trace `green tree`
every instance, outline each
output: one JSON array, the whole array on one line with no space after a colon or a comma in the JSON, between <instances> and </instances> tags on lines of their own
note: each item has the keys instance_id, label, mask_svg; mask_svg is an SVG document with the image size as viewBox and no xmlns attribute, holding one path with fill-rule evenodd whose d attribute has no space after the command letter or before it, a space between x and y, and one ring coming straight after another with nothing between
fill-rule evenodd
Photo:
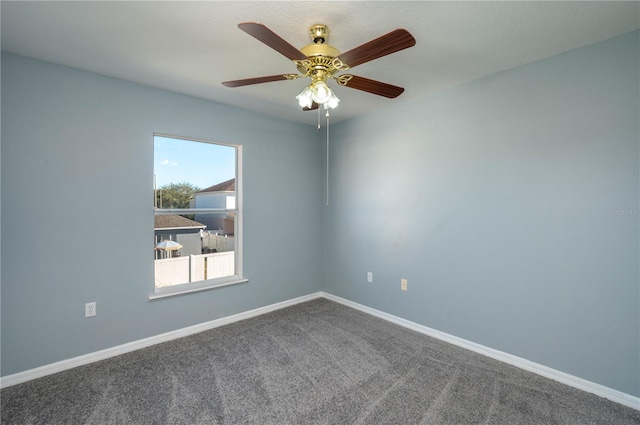
<instances>
[{"instance_id":1,"label":"green tree","mask_svg":"<svg viewBox=\"0 0 640 425\"><path fill-rule=\"evenodd\" d=\"M190 201L193 197L196 191L200 190L200 188L187 182L182 182L178 183L171 183L161 186L156 192L157 208L167 209L190 208Z\"/></svg>"}]
</instances>

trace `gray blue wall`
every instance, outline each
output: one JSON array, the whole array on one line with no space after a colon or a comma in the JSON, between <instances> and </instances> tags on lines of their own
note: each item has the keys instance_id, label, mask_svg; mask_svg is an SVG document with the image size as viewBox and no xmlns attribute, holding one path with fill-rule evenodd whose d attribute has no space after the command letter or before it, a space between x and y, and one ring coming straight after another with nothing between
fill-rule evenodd
<instances>
[{"instance_id":1,"label":"gray blue wall","mask_svg":"<svg viewBox=\"0 0 640 425\"><path fill-rule=\"evenodd\" d=\"M640 395L639 220L639 36L636 32L479 80L420 99L403 101L379 113L332 126L331 206L325 211L325 291L474 342L488 346L636 396ZM400 278L408 278L408 292L400 291ZM365 282L368 270L374 273L374 283Z\"/></svg>"},{"instance_id":2,"label":"gray blue wall","mask_svg":"<svg viewBox=\"0 0 640 425\"><path fill-rule=\"evenodd\" d=\"M321 283L321 217L323 202L323 148L313 127L290 123L217 104L67 68L10 55L2 55L2 306L2 376L318 291ZM153 132L242 144L244 157L244 267L250 283L150 302L146 298L153 290L153 265L149 249L153 241ZM97 317L84 319L84 302L97 301ZM281 223L287 231L273 234L274 223Z\"/></svg>"},{"instance_id":3,"label":"gray blue wall","mask_svg":"<svg viewBox=\"0 0 640 425\"><path fill-rule=\"evenodd\" d=\"M324 144L312 127L286 122L221 105L11 55L2 56L2 376L287 299L323 290L407 319L637 396L640 357L639 226L638 32L633 33L412 101L410 89L385 111L332 126L331 205L324 207ZM152 264L146 255L153 233L151 203L153 131L245 145L245 267L250 283L149 303L146 298L153 288ZM277 221L287 224L280 250L273 250L271 229ZM82 306L89 301L98 301L98 317L85 320ZM398 289L401 277L409 280L409 292ZM366 284L366 271L374 272L374 283ZM100 240L100 244L87 250L87 240Z\"/></svg>"}]
</instances>

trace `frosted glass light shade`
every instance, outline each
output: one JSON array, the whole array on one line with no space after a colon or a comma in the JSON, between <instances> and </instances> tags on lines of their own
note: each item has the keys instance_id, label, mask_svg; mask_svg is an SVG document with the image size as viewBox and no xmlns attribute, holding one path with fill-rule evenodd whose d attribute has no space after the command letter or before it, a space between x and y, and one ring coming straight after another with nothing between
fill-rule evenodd
<instances>
[{"instance_id":1,"label":"frosted glass light shade","mask_svg":"<svg viewBox=\"0 0 640 425\"><path fill-rule=\"evenodd\" d=\"M312 97L312 90L310 86L308 86L295 98L297 99L300 106L304 108L305 107L310 108L312 105L313 100Z\"/></svg>"},{"instance_id":2,"label":"frosted glass light shade","mask_svg":"<svg viewBox=\"0 0 640 425\"><path fill-rule=\"evenodd\" d=\"M319 81L313 84L312 93L312 100L319 104L323 104L327 102L332 96L332 92L329 88L326 83L322 81Z\"/></svg>"}]
</instances>

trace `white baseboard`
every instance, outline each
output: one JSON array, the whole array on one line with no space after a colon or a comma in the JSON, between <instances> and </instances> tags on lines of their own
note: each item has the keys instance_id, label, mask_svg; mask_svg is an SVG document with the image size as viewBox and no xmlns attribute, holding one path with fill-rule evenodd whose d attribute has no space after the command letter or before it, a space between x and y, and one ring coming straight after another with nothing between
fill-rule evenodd
<instances>
[{"instance_id":1,"label":"white baseboard","mask_svg":"<svg viewBox=\"0 0 640 425\"><path fill-rule=\"evenodd\" d=\"M161 343L180 338L239 321L261 315L287 307L321 297L321 293L316 293L277 303L203 323L150 337L106 349L39 367L0 378L0 388L4 388L63 371L123 354Z\"/></svg>"},{"instance_id":2,"label":"white baseboard","mask_svg":"<svg viewBox=\"0 0 640 425\"><path fill-rule=\"evenodd\" d=\"M489 357L556 381L610 400L640 411L640 398L622 392L545 366L507 353L484 346L425 326L407 320L357 303L322 291L320 295L325 298L372 315L404 327Z\"/></svg>"},{"instance_id":3,"label":"white baseboard","mask_svg":"<svg viewBox=\"0 0 640 425\"><path fill-rule=\"evenodd\" d=\"M610 400L640 411L640 398L607 387L536 363L510 354L475 343L357 303L325 292L318 292L304 296L184 328L80 356L10 375L0 378L0 388L4 388L63 371L151 346L264 314L321 297L331 300L401 326L458 346L506 363Z\"/></svg>"}]
</instances>

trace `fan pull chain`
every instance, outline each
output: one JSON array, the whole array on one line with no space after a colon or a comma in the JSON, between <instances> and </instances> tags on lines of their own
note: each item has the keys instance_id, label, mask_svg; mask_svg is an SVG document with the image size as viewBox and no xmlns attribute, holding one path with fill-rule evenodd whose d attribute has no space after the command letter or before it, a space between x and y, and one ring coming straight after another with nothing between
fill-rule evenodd
<instances>
[{"instance_id":1,"label":"fan pull chain","mask_svg":"<svg viewBox=\"0 0 640 425\"><path fill-rule=\"evenodd\" d=\"M327 121L326 130L326 206L329 206L329 111L327 108L326 115L326 123Z\"/></svg>"},{"instance_id":2,"label":"fan pull chain","mask_svg":"<svg viewBox=\"0 0 640 425\"><path fill-rule=\"evenodd\" d=\"M320 121L321 117L321 111L319 107L318 110L318 115L317 130L319 131L321 127Z\"/></svg>"}]
</instances>

